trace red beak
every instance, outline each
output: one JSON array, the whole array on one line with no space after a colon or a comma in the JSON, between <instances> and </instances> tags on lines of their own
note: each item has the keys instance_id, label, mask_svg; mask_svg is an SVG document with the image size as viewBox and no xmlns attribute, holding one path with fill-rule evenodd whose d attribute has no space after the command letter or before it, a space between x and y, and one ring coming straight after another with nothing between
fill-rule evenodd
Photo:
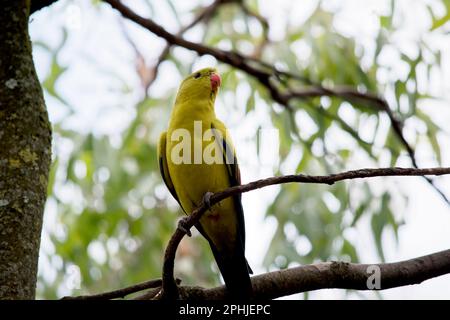
<instances>
[{"instance_id":1,"label":"red beak","mask_svg":"<svg viewBox=\"0 0 450 320\"><path fill-rule=\"evenodd\" d=\"M212 73L210 76L211 86L213 91L216 91L220 85L221 84L221 80L220 76L216 73Z\"/></svg>"}]
</instances>

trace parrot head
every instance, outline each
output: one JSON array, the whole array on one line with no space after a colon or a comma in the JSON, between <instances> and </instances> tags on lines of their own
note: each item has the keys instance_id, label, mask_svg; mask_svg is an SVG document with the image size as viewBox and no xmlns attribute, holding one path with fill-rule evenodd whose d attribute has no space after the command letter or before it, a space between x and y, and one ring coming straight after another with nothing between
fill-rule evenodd
<instances>
[{"instance_id":1,"label":"parrot head","mask_svg":"<svg viewBox=\"0 0 450 320\"><path fill-rule=\"evenodd\" d=\"M193 73L184 79L180 86L177 97L177 100L182 99L210 99L213 103L216 96L219 88L221 84L221 79L215 68L204 68Z\"/></svg>"}]
</instances>

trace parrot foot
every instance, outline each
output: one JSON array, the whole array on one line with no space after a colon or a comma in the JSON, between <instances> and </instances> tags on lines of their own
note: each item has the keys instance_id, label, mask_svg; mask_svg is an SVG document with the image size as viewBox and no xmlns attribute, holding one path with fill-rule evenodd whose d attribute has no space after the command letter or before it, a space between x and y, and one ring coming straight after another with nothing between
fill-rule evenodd
<instances>
[{"instance_id":1,"label":"parrot foot","mask_svg":"<svg viewBox=\"0 0 450 320\"><path fill-rule=\"evenodd\" d=\"M192 234L189 227L187 225L187 221L188 217L183 217L185 218L180 219L178 223L178 229L180 230L188 236L191 237L192 235Z\"/></svg>"},{"instance_id":2,"label":"parrot foot","mask_svg":"<svg viewBox=\"0 0 450 320\"><path fill-rule=\"evenodd\" d=\"M211 192L206 192L203 197L203 202L206 206L208 211L209 210L211 209L211 205L210 200L213 195L213 193Z\"/></svg>"}]
</instances>

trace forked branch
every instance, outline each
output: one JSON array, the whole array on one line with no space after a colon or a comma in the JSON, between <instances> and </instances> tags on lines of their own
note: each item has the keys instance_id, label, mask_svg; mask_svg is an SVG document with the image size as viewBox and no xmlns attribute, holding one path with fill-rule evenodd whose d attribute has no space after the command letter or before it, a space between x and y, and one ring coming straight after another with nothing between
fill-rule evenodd
<instances>
[{"instance_id":1,"label":"forked branch","mask_svg":"<svg viewBox=\"0 0 450 320\"><path fill-rule=\"evenodd\" d=\"M350 180L364 178L391 176L436 176L450 174L450 167L440 168L426 168L422 169L412 168L400 168L387 168L365 169L353 170L331 175L319 176L303 175L303 174L272 177L229 188L221 192L216 193L211 196L209 200L211 206L231 196L247 192L268 186L289 183L307 183L326 184L331 185L339 181ZM177 228L170 240L165 252L163 268L163 274L162 291L159 298L179 298L180 294L174 280L173 274L175 257L178 246L187 231L199 221L201 217L208 208L207 204L203 203L187 217L183 219L183 228ZM450 272L450 259L448 259L443 269L439 267L439 272L445 271L445 273ZM425 275L436 276L433 272L428 273L426 268L423 271ZM397 282L393 281L392 283L402 283L400 278ZM330 287L333 288L335 284L329 283ZM417 279L413 276L410 280ZM447 258L450 254L447 251Z\"/></svg>"}]
</instances>

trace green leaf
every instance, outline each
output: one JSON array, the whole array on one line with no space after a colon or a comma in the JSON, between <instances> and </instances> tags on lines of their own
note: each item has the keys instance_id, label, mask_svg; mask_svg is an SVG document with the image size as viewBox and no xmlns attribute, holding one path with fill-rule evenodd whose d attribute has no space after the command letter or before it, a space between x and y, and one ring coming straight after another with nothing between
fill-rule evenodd
<instances>
[{"instance_id":1,"label":"green leaf","mask_svg":"<svg viewBox=\"0 0 450 320\"><path fill-rule=\"evenodd\" d=\"M344 239L343 244L341 251L341 254L350 256L351 262L355 263L359 262L359 260L357 252L355 247L346 239Z\"/></svg>"},{"instance_id":2,"label":"green leaf","mask_svg":"<svg viewBox=\"0 0 450 320\"><path fill-rule=\"evenodd\" d=\"M380 207L379 211L372 216L371 224L373 236L374 236L377 251L379 256L384 263L385 259L382 241L382 235L383 231L388 224L392 224L392 213L389 207L390 196L389 193L384 193L381 199Z\"/></svg>"},{"instance_id":3,"label":"green leaf","mask_svg":"<svg viewBox=\"0 0 450 320\"><path fill-rule=\"evenodd\" d=\"M428 139L436 157L436 159L439 165L442 165L442 153L440 144L437 138L438 133L443 130L429 117L429 116L420 110L416 109L416 116L420 119L426 123L427 129L426 135Z\"/></svg>"},{"instance_id":4,"label":"green leaf","mask_svg":"<svg viewBox=\"0 0 450 320\"><path fill-rule=\"evenodd\" d=\"M430 31L433 31L443 26L449 21L450 21L450 11L447 11L446 15L443 16L443 17L436 19L434 16L433 18L432 27L431 25Z\"/></svg>"},{"instance_id":5,"label":"green leaf","mask_svg":"<svg viewBox=\"0 0 450 320\"><path fill-rule=\"evenodd\" d=\"M53 188L55 184L55 180L59 164L59 158L56 156L51 166L48 179L47 191L47 195L49 196L53 194Z\"/></svg>"},{"instance_id":6,"label":"green leaf","mask_svg":"<svg viewBox=\"0 0 450 320\"><path fill-rule=\"evenodd\" d=\"M57 92L55 87L57 82L62 75L66 72L68 68L60 66L57 61L56 56L55 55L52 60L50 71L49 75L46 77L42 84L43 86L50 95L54 97L61 102L66 105L68 105L68 104Z\"/></svg>"},{"instance_id":7,"label":"green leaf","mask_svg":"<svg viewBox=\"0 0 450 320\"><path fill-rule=\"evenodd\" d=\"M255 106L255 99L254 92L251 92L249 99L247 101L246 108L245 113L246 111L246 114L253 110L254 110Z\"/></svg>"},{"instance_id":8,"label":"green leaf","mask_svg":"<svg viewBox=\"0 0 450 320\"><path fill-rule=\"evenodd\" d=\"M355 214L353 219L350 225L353 227L358 221L365 212L366 214L366 210L368 209L370 202L368 201L366 201L364 202L358 206L359 207L355 210ZM369 191L370 193L370 190L366 190Z\"/></svg>"}]
</instances>

